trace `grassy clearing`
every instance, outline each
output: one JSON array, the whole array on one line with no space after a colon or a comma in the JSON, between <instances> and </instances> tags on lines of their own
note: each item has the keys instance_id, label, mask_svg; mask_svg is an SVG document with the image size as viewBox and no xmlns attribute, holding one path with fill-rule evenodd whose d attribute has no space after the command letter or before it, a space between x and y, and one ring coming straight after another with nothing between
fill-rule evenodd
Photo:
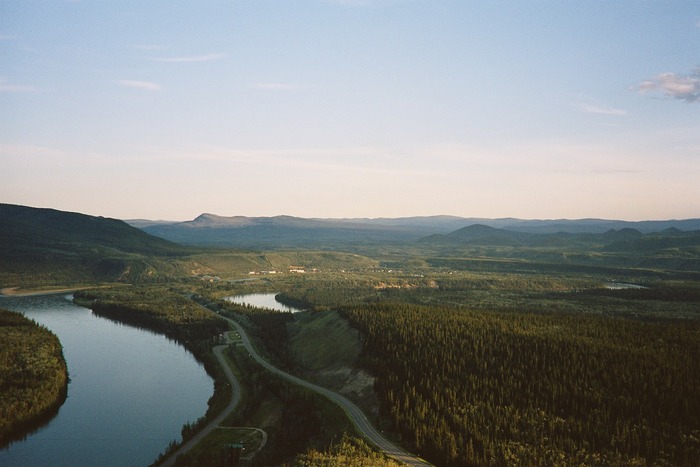
<instances>
[{"instance_id":1,"label":"grassy clearing","mask_svg":"<svg viewBox=\"0 0 700 467\"><path fill-rule=\"evenodd\" d=\"M212 432L206 437L194 448L186 454L179 457L175 465L182 466L223 465L223 452L226 445L234 443L242 443L245 448L242 454L242 458L246 458L248 454L256 452L260 447L263 440L263 434L254 429L242 427L220 427Z\"/></svg>"},{"instance_id":2,"label":"grassy clearing","mask_svg":"<svg viewBox=\"0 0 700 467\"><path fill-rule=\"evenodd\" d=\"M291 347L297 362L306 370L317 370L350 366L354 365L361 352L361 342L359 332L351 327L347 320L343 319L337 311L325 311L323 312L305 312L296 314L293 321L288 325L290 336Z\"/></svg>"},{"instance_id":3,"label":"grassy clearing","mask_svg":"<svg viewBox=\"0 0 700 467\"><path fill-rule=\"evenodd\" d=\"M293 321L288 324L290 336L290 349L304 377L320 385L337 391L355 402L368 414L376 414L378 410L378 402L373 387L376 379L358 366L358 362L362 349L363 342L360 333L337 311L295 313Z\"/></svg>"}]
</instances>

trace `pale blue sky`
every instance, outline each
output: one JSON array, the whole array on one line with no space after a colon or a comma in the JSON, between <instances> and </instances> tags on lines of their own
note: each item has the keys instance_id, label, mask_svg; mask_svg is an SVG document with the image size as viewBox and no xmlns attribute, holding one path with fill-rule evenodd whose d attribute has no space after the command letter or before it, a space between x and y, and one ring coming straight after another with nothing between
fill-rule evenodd
<instances>
[{"instance_id":1,"label":"pale blue sky","mask_svg":"<svg viewBox=\"0 0 700 467\"><path fill-rule=\"evenodd\" d=\"M700 4L696 1L637 1L249 0L245 1L57 0L0 0L0 201L114 217L186 220L202 213L260 216L283 214L311 217L392 217L440 214L482 217L659 219L700 217Z\"/></svg>"}]
</instances>

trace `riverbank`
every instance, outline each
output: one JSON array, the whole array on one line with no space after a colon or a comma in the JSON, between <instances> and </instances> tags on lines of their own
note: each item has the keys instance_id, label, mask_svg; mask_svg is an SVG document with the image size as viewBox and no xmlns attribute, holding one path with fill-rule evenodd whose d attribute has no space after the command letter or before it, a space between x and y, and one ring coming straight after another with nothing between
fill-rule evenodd
<instances>
[{"instance_id":1,"label":"riverbank","mask_svg":"<svg viewBox=\"0 0 700 467\"><path fill-rule=\"evenodd\" d=\"M94 314L127 325L152 331L163 335L180 343L203 365L205 370L214 381L214 393L208 403L208 410L195 422L187 424L187 429L182 432L182 444L186 442L220 413L229 402L231 389L213 351L219 335L229 330L228 324L215 314L186 298L185 294L177 292L168 287L155 285L151 286L135 285L133 287L103 288L80 291L75 294L74 303L91 308Z\"/></svg>"},{"instance_id":2,"label":"riverbank","mask_svg":"<svg viewBox=\"0 0 700 467\"><path fill-rule=\"evenodd\" d=\"M81 289L77 288L52 288L30 289L22 289L19 287L9 287L0 289L0 296L28 296L48 294L57 293L62 293L73 292ZM86 286L81 288L87 288Z\"/></svg>"},{"instance_id":3,"label":"riverbank","mask_svg":"<svg viewBox=\"0 0 700 467\"><path fill-rule=\"evenodd\" d=\"M213 351L231 387L231 398L225 409L188 441L182 443L179 448L165 456L160 465L169 467L175 464L177 457L188 452L195 446L201 442L207 435L220 426L224 419L232 413L241 400L241 386L227 362L222 352L229 346L230 340L228 335L230 331L223 333L225 344L214 347Z\"/></svg>"},{"instance_id":4,"label":"riverbank","mask_svg":"<svg viewBox=\"0 0 700 467\"><path fill-rule=\"evenodd\" d=\"M32 288L12 287L8 287L0 288L0 296L12 297L13 296L19 297L61 293L70 293L82 290L97 288L103 288L119 286L125 286L131 284L104 284L100 285L88 285L66 286L57 286L53 287L49 286Z\"/></svg>"},{"instance_id":5,"label":"riverbank","mask_svg":"<svg viewBox=\"0 0 700 467\"><path fill-rule=\"evenodd\" d=\"M4 448L14 441L24 439L26 435L39 428L53 418L67 398L68 372L60 341L54 333L25 317L21 313L0 309L0 384L0 448Z\"/></svg>"},{"instance_id":6,"label":"riverbank","mask_svg":"<svg viewBox=\"0 0 700 467\"><path fill-rule=\"evenodd\" d=\"M173 439L180 439L183 425L191 423L207 411L209 400L214 391L212 379L206 374L200 362L180 344L157 333L137 327L123 325L97 316L90 309L78 306L70 300L69 294L59 293L25 297L5 297L0 300L1 307L19 312L53 332L60 340L70 372L69 396L51 422L21 441L13 444L6 450L0 450L0 465L8 467L34 465L149 465ZM34 356L36 348L29 355Z\"/></svg>"}]
</instances>

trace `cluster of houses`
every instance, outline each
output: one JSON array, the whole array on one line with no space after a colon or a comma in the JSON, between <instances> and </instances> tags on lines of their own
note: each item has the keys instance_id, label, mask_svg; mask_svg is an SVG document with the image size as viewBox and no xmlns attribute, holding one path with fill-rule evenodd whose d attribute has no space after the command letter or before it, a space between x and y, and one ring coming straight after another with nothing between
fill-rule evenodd
<instances>
[{"instance_id":1,"label":"cluster of houses","mask_svg":"<svg viewBox=\"0 0 700 467\"><path fill-rule=\"evenodd\" d=\"M247 274L252 275L265 275L276 274L279 272L275 270L267 270L265 271L251 271Z\"/></svg>"},{"instance_id":2,"label":"cluster of houses","mask_svg":"<svg viewBox=\"0 0 700 467\"><path fill-rule=\"evenodd\" d=\"M290 273L303 274L307 273L306 268L302 266L298 266L290 265L287 272ZM251 271L247 274L252 275L263 275L278 274L283 272L274 270L265 270L263 271ZM318 272L318 268L312 268L309 272Z\"/></svg>"}]
</instances>

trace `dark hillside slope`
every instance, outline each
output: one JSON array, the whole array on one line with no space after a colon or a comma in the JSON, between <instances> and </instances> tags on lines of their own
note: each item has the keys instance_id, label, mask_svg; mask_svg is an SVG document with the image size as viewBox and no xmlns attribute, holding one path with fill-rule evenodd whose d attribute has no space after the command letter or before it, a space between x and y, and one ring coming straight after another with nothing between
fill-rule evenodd
<instances>
[{"instance_id":1,"label":"dark hillside slope","mask_svg":"<svg viewBox=\"0 0 700 467\"><path fill-rule=\"evenodd\" d=\"M0 204L0 285L14 285L30 283L58 283L62 282L124 280L130 275L146 269L147 258L167 258L188 254L189 250L184 247L150 235L119 220L55 210L6 204Z\"/></svg>"},{"instance_id":2,"label":"dark hillside slope","mask_svg":"<svg viewBox=\"0 0 700 467\"><path fill-rule=\"evenodd\" d=\"M536 263L538 268L580 267L617 267L673 270L685 273L700 271L700 230L686 231L670 228L654 233L643 233L639 230L627 227L619 230L609 230L603 233L533 233L496 228L481 224L473 224L445 235L435 234L422 238L416 244L422 249L440 257L469 256L482 256L486 254L501 258L517 259L526 263L525 267L532 268ZM519 263L518 267L522 267L524 263Z\"/></svg>"},{"instance_id":3,"label":"dark hillside slope","mask_svg":"<svg viewBox=\"0 0 700 467\"><path fill-rule=\"evenodd\" d=\"M692 218L691 219L665 220L629 221L599 219L564 219L542 220L502 219L480 221L480 223L513 231L535 233L541 234L562 232L575 233L596 233L601 234L611 230L635 229L642 233L649 233L658 232L670 228L675 228L684 231L700 230L700 218Z\"/></svg>"},{"instance_id":4,"label":"dark hillside slope","mask_svg":"<svg viewBox=\"0 0 700 467\"><path fill-rule=\"evenodd\" d=\"M182 246L150 235L117 219L90 216L84 214L47 209L5 204L0 204L0 241L4 244L31 246L47 246L54 247L61 244L80 244L86 246L96 246L112 248L125 252L164 256L183 254L186 250Z\"/></svg>"},{"instance_id":5,"label":"dark hillside slope","mask_svg":"<svg viewBox=\"0 0 700 467\"><path fill-rule=\"evenodd\" d=\"M546 235L517 232L489 226L482 224L473 224L465 227L445 235L433 235L419 240L419 243L427 245L431 244L436 245L458 245L463 244L478 245L501 246L520 246L543 242L554 235Z\"/></svg>"},{"instance_id":6,"label":"dark hillside slope","mask_svg":"<svg viewBox=\"0 0 700 467\"><path fill-rule=\"evenodd\" d=\"M685 232L675 229L668 229L654 234L641 235L637 237L627 238L622 238L606 246L606 251L614 251L631 252L635 251L644 252L652 252L683 248L700 248L700 230Z\"/></svg>"}]
</instances>

